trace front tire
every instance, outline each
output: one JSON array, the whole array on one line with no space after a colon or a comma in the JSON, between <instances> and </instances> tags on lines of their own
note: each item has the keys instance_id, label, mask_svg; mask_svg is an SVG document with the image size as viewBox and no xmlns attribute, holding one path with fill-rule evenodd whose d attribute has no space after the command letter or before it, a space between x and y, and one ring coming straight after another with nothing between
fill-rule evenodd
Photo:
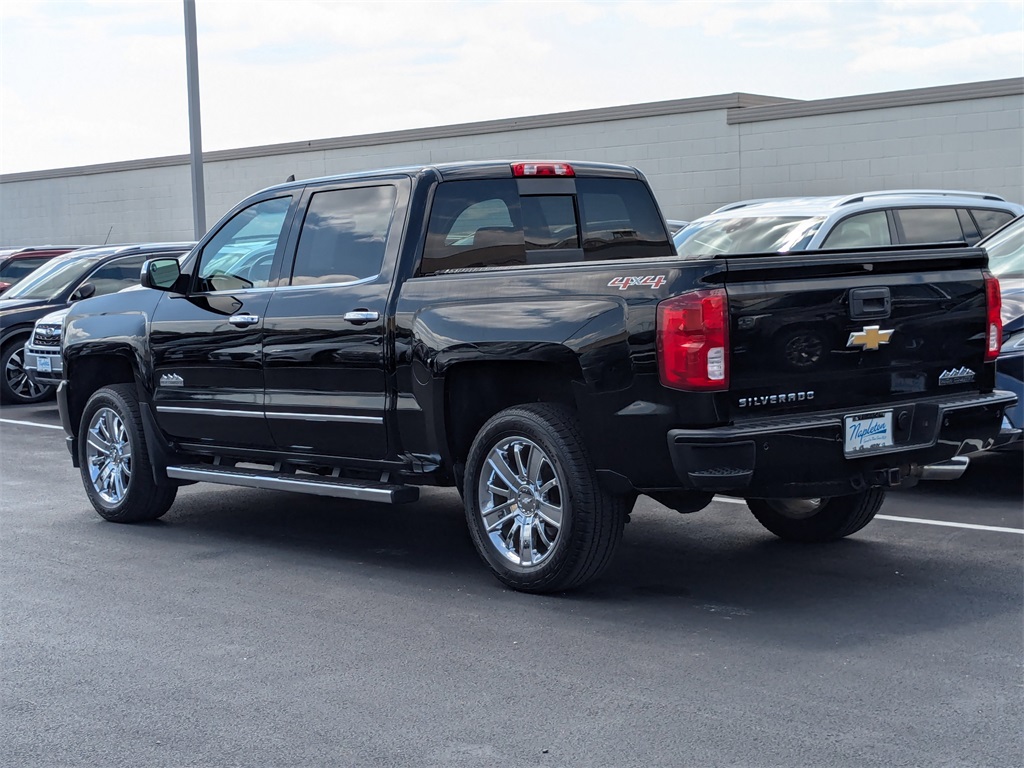
<instances>
[{"instance_id":1,"label":"front tire","mask_svg":"<svg viewBox=\"0 0 1024 768\"><path fill-rule=\"evenodd\" d=\"M29 376L24 366L24 346L29 336L18 336L5 344L0 352L0 402L7 404L30 404L44 400L53 394L55 387L36 382Z\"/></svg>"},{"instance_id":2,"label":"front tire","mask_svg":"<svg viewBox=\"0 0 1024 768\"><path fill-rule=\"evenodd\" d=\"M874 518L885 499L885 491L880 488L874 488L855 494L829 498L807 499L747 499L747 505L757 520L769 531L783 539L802 542L824 542L846 537L862 529Z\"/></svg>"},{"instance_id":3,"label":"front tire","mask_svg":"<svg viewBox=\"0 0 1024 768\"><path fill-rule=\"evenodd\" d=\"M607 493L599 485L573 414L562 406L539 404L509 408L492 417L481 429L473 443L466 464L463 494L469 531L477 551L498 579L515 590L538 593L561 591L577 587L597 577L608 566L619 543L630 506L627 499Z\"/></svg>"},{"instance_id":4,"label":"front tire","mask_svg":"<svg viewBox=\"0 0 1024 768\"><path fill-rule=\"evenodd\" d=\"M122 384L102 388L91 396L83 412L78 437L81 477L90 501L100 516L111 522L130 523L153 520L162 516L173 503L178 487L169 481L160 485L153 481L153 472L146 447L135 386Z\"/></svg>"}]
</instances>

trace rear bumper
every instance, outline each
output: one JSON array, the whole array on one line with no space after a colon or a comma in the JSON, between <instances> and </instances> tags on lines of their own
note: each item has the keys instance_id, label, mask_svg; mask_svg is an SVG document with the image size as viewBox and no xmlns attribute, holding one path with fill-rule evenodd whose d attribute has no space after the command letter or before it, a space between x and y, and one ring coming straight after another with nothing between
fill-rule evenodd
<instances>
[{"instance_id":1,"label":"rear bumper","mask_svg":"<svg viewBox=\"0 0 1024 768\"><path fill-rule=\"evenodd\" d=\"M851 411L824 412L808 418L788 417L752 421L730 426L695 430L679 429L668 432L669 453L682 489L731 493L749 497L806 497L843 495L875 486L891 486L920 476L922 466L943 462L953 457L991 448L1000 434L1004 409L1017 401L1011 392L998 391L983 395L927 399L884 406L875 410L894 410L894 442L892 446L852 456L844 454L844 419Z\"/></svg>"}]
</instances>

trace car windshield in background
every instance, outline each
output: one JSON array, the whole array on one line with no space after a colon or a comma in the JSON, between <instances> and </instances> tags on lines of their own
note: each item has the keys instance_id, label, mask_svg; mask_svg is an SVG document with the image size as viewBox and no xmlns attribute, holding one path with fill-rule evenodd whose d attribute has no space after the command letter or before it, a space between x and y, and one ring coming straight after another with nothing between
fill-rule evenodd
<instances>
[{"instance_id":1,"label":"car windshield in background","mask_svg":"<svg viewBox=\"0 0 1024 768\"><path fill-rule=\"evenodd\" d=\"M691 257L724 254L745 254L783 252L804 249L823 221L824 217L751 216L708 220L691 223L673 238L679 255Z\"/></svg>"},{"instance_id":2,"label":"car windshield in background","mask_svg":"<svg viewBox=\"0 0 1024 768\"><path fill-rule=\"evenodd\" d=\"M983 244L989 256L989 267L993 274L1001 278L1024 279L1024 218L1019 218L1016 222L997 233Z\"/></svg>"},{"instance_id":3,"label":"car windshield in background","mask_svg":"<svg viewBox=\"0 0 1024 768\"><path fill-rule=\"evenodd\" d=\"M60 295L69 287L92 269L102 257L86 258L76 256L70 259L58 258L39 268L28 277L4 293L3 299L50 299Z\"/></svg>"}]
</instances>

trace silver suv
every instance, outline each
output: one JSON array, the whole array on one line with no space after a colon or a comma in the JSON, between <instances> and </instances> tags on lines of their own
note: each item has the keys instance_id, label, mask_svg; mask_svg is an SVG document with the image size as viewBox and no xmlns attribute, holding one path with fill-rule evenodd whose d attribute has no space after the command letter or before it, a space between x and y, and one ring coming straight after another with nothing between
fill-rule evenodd
<instances>
[{"instance_id":1,"label":"silver suv","mask_svg":"<svg viewBox=\"0 0 1024 768\"><path fill-rule=\"evenodd\" d=\"M803 197L750 200L726 205L694 221L673 236L679 254L683 256L825 250L914 244L959 243L973 244L1024 212L1024 207L994 195L976 192L937 190L890 190L839 196Z\"/></svg>"}]
</instances>

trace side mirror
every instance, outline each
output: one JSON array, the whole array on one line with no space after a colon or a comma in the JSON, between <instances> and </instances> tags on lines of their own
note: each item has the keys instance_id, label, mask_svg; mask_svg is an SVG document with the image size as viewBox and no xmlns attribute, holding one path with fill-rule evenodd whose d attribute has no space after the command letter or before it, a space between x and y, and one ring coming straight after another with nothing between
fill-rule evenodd
<instances>
[{"instance_id":1,"label":"side mirror","mask_svg":"<svg viewBox=\"0 0 1024 768\"><path fill-rule=\"evenodd\" d=\"M181 275L180 266L176 258L158 258L149 260L143 264L140 281L144 287L167 291L173 291Z\"/></svg>"},{"instance_id":2,"label":"side mirror","mask_svg":"<svg viewBox=\"0 0 1024 768\"><path fill-rule=\"evenodd\" d=\"M71 303L92 297L96 293L96 289L95 285L89 282L85 282L80 285L73 293L70 298Z\"/></svg>"}]
</instances>

